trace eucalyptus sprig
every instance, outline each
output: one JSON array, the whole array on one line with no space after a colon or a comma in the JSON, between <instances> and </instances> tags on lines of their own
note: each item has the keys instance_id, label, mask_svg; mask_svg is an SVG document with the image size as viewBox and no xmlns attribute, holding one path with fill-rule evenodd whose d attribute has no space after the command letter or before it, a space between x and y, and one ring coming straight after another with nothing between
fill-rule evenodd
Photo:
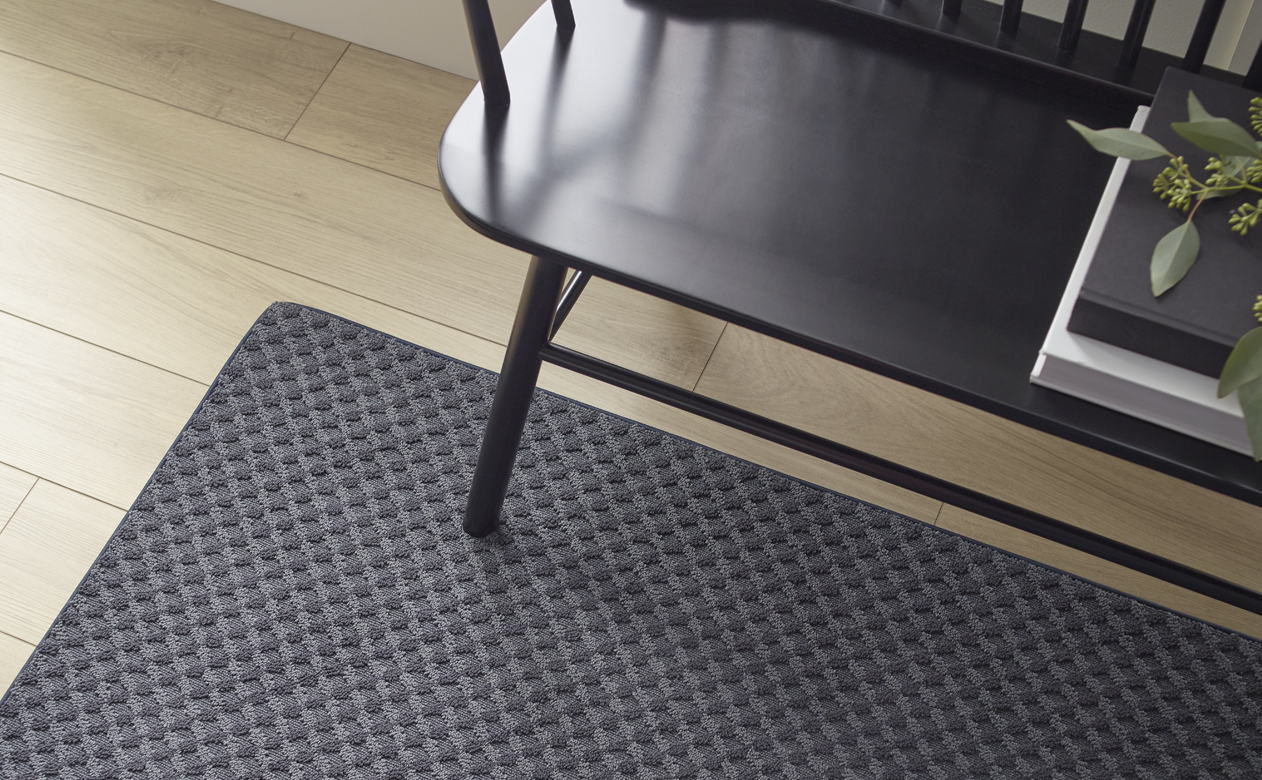
<instances>
[{"instance_id":1,"label":"eucalyptus sprig","mask_svg":"<svg viewBox=\"0 0 1262 780\"><path fill-rule=\"evenodd\" d=\"M1154 193L1170 207L1187 213L1187 219L1158 242L1151 257L1150 274L1153 294L1158 297L1176 285L1193 265L1199 253L1200 237L1193 220L1203 201L1249 192L1262 193L1262 146L1249 131L1228 119L1210 115L1193 93L1188 93L1189 121L1172 123L1171 127L1177 133L1200 148L1213 154L1206 164L1204 182L1197 178L1183 156L1176 156L1159 143L1144 134L1124 128L1093 130L1071 120L1069 124L1098 151L1132 160L1147 160L1167 156L1170 162L1153 182ZM1233 210L1228 220L1232 230L1244 235L1262 219L1262 198L1255 203L1245 203ZM1262 99L1254 98L1249 109L1253 129L1262 136Z\"/></svg>"},{"instance_id":2,"label":"eucalyptus sprig","mask_svg":"<svg viewBox=\"0 0 1262 780\"><path fill-rule=\"evenodd\" d=\"M1150 273L1153 296L1160 296L1178 283L1193 265L1200 250L1200 237L1193 220L1203 201L1249 192L1262 193L1262 145L1251 133L1230 120L1210 115L1191 91L1188 95L1188 121L1172 123L1172 130L1212 156L1205 165L1205 181L1197 180L1184 157L1174 155L1158 142L1141 133L1124 128L1093 130L1071 120L1069 124L1100 152L1132 160L1147 160L1167 156L1170 163L1154 180L1154 193L1170 207L1187 213L1187 220L1158 241L1151 256ZM1246 332L1231 352L1220 375L1218 395L1221 399L1235 392L1244 417L1255 461L1262 460L1262 326ZM1244 236L1262 220L1262 198L1255 203L1245 202L1233 209L1228 221L1232 230ZM1252 131L1262 137L1262 98L1252 98L1249 110ZM1262 295L1254 306L1254 317L1262 323Z\"/></svg>"},{"instance_id":3,"label":"eucalyptus sprig","mask_svg":"<svg viewBox=\"0 0 1262 780\"><path fill-rule=\"evenodd\" d=\"M1262 327L1256 327L1242 336L1227 359L1220 377L1218 388L1218 397L1223 398L1236 391L1242 409L1255 461L1262 460L1262 411ZM1258 296L1253 308L1254 318L1262 322L1262 296Z\"/></svg>"}]
</instances>

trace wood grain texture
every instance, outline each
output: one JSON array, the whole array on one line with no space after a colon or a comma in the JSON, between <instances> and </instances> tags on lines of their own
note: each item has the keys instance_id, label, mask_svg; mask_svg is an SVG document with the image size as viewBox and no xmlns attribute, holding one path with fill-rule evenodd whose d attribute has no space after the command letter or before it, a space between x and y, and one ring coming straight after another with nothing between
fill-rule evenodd
<instances>
[{"instance_id":1,"label":"wood grain texture","mask_svg":"<svg viewBox=\"0 0 1262 780\"><path fill-rule=\"evenodd\" d=\"M941 508L941 503L915 493L878 481L784 447L581 375L545 363L540 376L540 387L564 396L639 422L815 484L932 524Z\"/></svg>"},{"instance_id":2,"label":"wood grain texture","mask_svg":"<svg viewBox=\"0 0 1262 780\"><path fill-rule=\"evenodd\" d=\"M204 385L11 316L0 314L0 461L119 507L129 507L206 391Z\"/></svg>"},{"instance_id":3,"label":"wood grain texture","mask_svg":"<svg viewBox=\"0 0 1262 780\"><path fill-rule=\"evenodd\" d=\"M36 477L0 462L0 533L36 483Z\"/></svg>"},{"instance_id":4,"label":"wood grain texture","mask_svg":"<svg viewBox=\"0 0 1262 780\"><path fill-rule=\"evenodd\" d=\"M0 309L204 383L210 382L255 318L274 300L288 300L319 308L470 362L498 371L504 348L486 340L325 284L9 179L0 179L0 208L11 217L7 231L0 232L0 273L7 282L0 289ZM562 342L691 389L722 330L722 322L615 285L592 283L567 322ZM69 224L73 229L48 229ZM480 239L468 230L472 242Z\"/></svg>"},{"instance_id":5,"label":"wood grain texture","mask_svg":"<svg viewBox=\"0 0 1262 780\"><path fill-rule=\"evenodd\" d=\"M833 361L740 328L728 326L698 386L702 393L889 459L1262 590L1262 509L1246 504L890 380Z\"/></svg>"},{"instance_id":6,"label":"wood grain texture","mask_svg":"<svg viewBox=\"0 0 1262 780\"><path fill-rule=\"evenodd\" d=\"M444 129L476 82L413 62L352 44L289 134L288 141L435 188L440 186L438 171L438 146Z\"/></svg>"},{"instance_id":7,"label":"wood grain texture","mask_svg":"<svg viewBox=\"0 0 1262 780\"><path fill-rule=\"evenodd\" d=\"M945 505L937 523L939 527L1077 575L1095 582L1254 637L1262 638L1262 616L1241 610L1170 584L1018 530L955 507Z\"/></svg>"},{"instance_id":8,"label":"wood grain texture","mask_svg":"<svg viewBox=\"0 0 1262 780\"><path fill-rule=\"evenodd\" d=\"M695 387L724 327L725 322L651 296L599 279L593 279L587 286L557 335L557 343L688 389Z\"/></svg>"},{"instance_id":9,"label":"wood grain texture","mask_svg":"<svg viewBox=\"0 0 1262 780\"><path fill-rule=\"evenodd\" d=\"M28 642L39 642L123 517L123 511L46 481L41 480L0 537L0 631Z\"/></svg>"},{"instance_id":10,"label":"wood grain texture","mask_svg":"<svg viewBox=\"0 0 1262 780\"><path fill-rule=\"evenodd\" d=\"M4 634L0 633L0 698L7 691L35 648L35 644Z\"/></svg>"},{"instance_id":11,"label":"wood grain texture","mask_svg":"<svg viewBox=\"0 0 1262 780\"><path fill-rule=\"evenodd\" d=\"M439 192L429 188L16 58L0 55L0 157L0 173L247 257L434 319L483 338L502 341L508 333L526 266L525 255L478 236L455 217Z\"/></svg>"},{"instance_id":12,"label":"wood grain texture","mask_svg":"<svg viewBox=\"0 0 1262 780\"><path fill-rule=\"evenodd\" d=\"M255 319L275 300L291 301L318 308L472 363L498 370L504 347L371 300L13 180L0 178L0 211L9 217L0 238L0 310L205 384L211 382Z\"/></svg>"},{"instance_id":13,"label":"wood grain texture","mask_svg":"<svg viewBox=\"0 0 1262 780\"><path fill-rule=\"evenodd\" d=\"M0 50L80 75L239 126L282 138L293 126L347 46L346 42L206 0L0 0Z\"/></svg>"}]
</instances>

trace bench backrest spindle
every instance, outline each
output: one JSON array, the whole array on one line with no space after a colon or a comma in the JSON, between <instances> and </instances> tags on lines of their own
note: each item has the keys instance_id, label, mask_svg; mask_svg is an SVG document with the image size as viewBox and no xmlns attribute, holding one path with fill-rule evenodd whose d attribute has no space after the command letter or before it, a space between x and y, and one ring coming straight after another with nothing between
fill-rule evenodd
<instances>
[{"instance_id":1,"label":"bench backrest spindle","mask_svg":"<svg viewBox=\"0 0 1262 780\"><path fill-rule=\"evenodd\" d=\"M490 106L507 106L510 101L510 96L495 28L487 0L464 0L465 13L478 71L486 104Z\"/></svg>"},{"instance_id":2,"label":"bench backrest spindle","mask_svg":"<svg viewBox=\"0 0 1262 780\"><path fill-rule=\"evenodd\" d=\"M776 16L797 22L858 31L888 32L896 38L917 34L937 50L991 68L1008 71L1014 66L1027 77L1043 83L1056 83L1082 94L1094 93L1103 101L1118 99L1140 105L1150 100L1167 66L1195 73L1207 70L1212 77L1239 83L1239 77L1204 64L1225 6L1225 0L1203 0L1193 33L1183 57L1143 47L1157 0L1133 0L1128 25L1122 40L1083 29L1089 0L1068 0L1062 23L1032 15L1022 24L1024 0L890 0L875 7L867 0L743 0L737 3L715 3L714 12L731 16ZM487 107L509 106L509 88L487 0L463 0ZM558 34L568 40L577 27L571 0L550 0ZM685 15L710 12L707 4L693 0L637 0ZM1242 84L1251 90L1262 88L1262 57L1260 53Z\"/></svg>"},{"instance_id":3,"label":"bench backrest spindle","mask_svg":"<svg viewBox=\"0 0 1262 780\"><path fill-rule=\"evenodd\" d=\"M1134 69L1139 57L1156 0L1136 0L1132 8L1132 12L1124 38L1121 52L1118 62L1118 67L1124 70Z\"/></svg>"},{"instance_id":4,"label":"bench backrest spindle","mask_svg":"<svg viewBox=\"0 0 1262 780\"><path fill-rule=\"evenodd\" d=\"M489 106L508 106L511 98L497 36L489 6L488 0L463 0L468 28L470 35L485 102ZM551 0L558 31L563 34L570 34L577 27L570 0Z\"/></svg>"},{"instance_id":5,"label":"bench backrest spindle","mask_svg":"<svg viewBox=\"0 0 1262 780\"><path fill-rule=\"evenodd\" d=\"M1073 51L1077 47L1087 7L1088 0L1070 0L1062 26L1059 42L1059 48L1063 51Z\"/></svg>"},{"instance_id":6,"label":"bench backrest spindle","mask_svg":"<svg viewBox=\"0 0 1262 780\"><path fill-rule=\"evenodd\" d=\"M1002 33L1008 36L1015 36L1018 31L1022 10L1023 0L1004 0L1000 23L1000 29Z\"/></svg>"},{"instance_id":7,"label":"bench backrest spindle","mask_svg":"<svg viewBox=\"0 0 1262 780\"><path fill-rule=\"evenodd\" d=\"M1182 65L1183 70L1195 73L1199 73L1203 64L1226 0L1205 0L1196 26Z\"/></svg>"},{"instance_id":8,"label":"bench backrest spindle","mask_svg":"<svg viewBox=\"0 0 1262 780\"><path fill-rule=\"evenodd\" d=\"M575 20L570 0L551 0L551 4L553 9L558 30L563 33L568 33L573 31L576 26Z\"/></svg>"}]
</instances>

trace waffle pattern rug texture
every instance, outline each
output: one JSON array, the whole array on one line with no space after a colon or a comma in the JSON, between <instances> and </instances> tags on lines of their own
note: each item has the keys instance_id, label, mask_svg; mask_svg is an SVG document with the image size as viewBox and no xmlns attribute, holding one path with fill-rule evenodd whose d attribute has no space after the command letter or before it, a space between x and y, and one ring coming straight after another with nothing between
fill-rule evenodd
<instances>
[{"instance_id":1,"label":"waffle pattern rug texture","mask_svg":"<svg viewBox=\"0 0 1262 780\"><path fill-rule=\"evenodd\" d=\"M252 329L0 707L0 776L7 778L785 778L1219 779L1262 777L1262 643L1127 598L885 511L551 395L537 394L501 531L481 541L462 534L460 519L495 376L314 310L278 303Z\"/></svg>"}]
</instances>

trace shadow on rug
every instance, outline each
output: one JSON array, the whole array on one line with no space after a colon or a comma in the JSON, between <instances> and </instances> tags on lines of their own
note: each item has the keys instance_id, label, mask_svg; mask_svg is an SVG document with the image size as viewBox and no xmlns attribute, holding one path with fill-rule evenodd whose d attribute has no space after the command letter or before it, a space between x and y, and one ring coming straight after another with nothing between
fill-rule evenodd
<instances>
[{"instance_id":1,"label":"shadow on rug","mask_svg":"<svg viewBox=\"0 0 1262 780\"><path fill-rule=\"evenodd\" d=\"M0 776L27 777L246 778L956 778L1262 778L1262 643L1149 605L910 520L552 395L537 394L500 532L480 541L462 534L460 519L495 376L309 308L277 303L251 330L0 707Z\"/></svg>"}]
</instances>

